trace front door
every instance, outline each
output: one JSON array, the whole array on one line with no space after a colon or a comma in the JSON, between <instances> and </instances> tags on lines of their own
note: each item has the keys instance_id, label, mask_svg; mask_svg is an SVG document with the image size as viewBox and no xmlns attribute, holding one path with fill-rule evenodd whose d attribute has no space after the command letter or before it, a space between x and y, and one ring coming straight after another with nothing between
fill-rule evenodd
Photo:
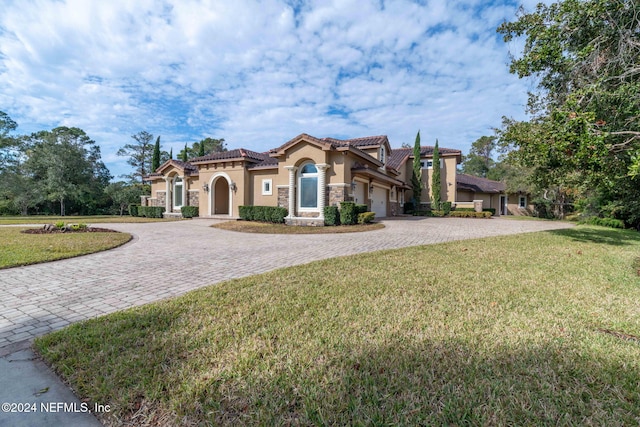
<instances>
[{"instance_id":1,"label":"front door","mask_svg":"<svg viewBox=\"0 0 640 427\"><path fill-rule=\"evenodd\" d=\"M213 214L218 215L229 214L229 186L227 180L221 177L214 182L213 187L212 200L213 198Z\"/></svg>"}]
</instances>

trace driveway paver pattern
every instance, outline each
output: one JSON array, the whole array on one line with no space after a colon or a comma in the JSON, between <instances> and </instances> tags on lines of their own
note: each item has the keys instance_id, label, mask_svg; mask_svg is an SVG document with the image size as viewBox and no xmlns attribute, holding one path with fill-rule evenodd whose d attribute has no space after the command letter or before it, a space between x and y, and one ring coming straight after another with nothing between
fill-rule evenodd
<instances>
[{"instance_id":1,"label":"driveway paver pattern","mask_svg":"<svg viewBox=\"0 0 640 427\"><path fill-rule=\"evenodd\" d=\"M489 220L451 218L404 218L384 220L385 229L359 233L314 235L274 235L241 233L221 230L209 227L220 220L202 219L164 223L110 224L102 226L133 234L134 239L126 245L109 251L43 264L0 270L0 356L27 347L33 338L76 322L146 303L183 294L191 290L223 281L326 258L389 249L467 239L567 228L573 225L559 222L506 220L496 218Z\"/></svg>"}]
</instances>

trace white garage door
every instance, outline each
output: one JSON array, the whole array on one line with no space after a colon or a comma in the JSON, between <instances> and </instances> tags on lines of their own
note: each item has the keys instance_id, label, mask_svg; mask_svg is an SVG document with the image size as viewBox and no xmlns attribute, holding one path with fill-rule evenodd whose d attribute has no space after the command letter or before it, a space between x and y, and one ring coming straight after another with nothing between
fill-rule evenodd
<instances>
[{"instance_id":1,"label":"white garage door","mask_svg":"<svg viewBox=\"0 0 640 427\"><path fill-rule=\"evenodd\" d=\"M374 186L371 198L371 210L376 213L376 218L387 217L387 196L388 190Z\"/></svg>"}]
</instances>

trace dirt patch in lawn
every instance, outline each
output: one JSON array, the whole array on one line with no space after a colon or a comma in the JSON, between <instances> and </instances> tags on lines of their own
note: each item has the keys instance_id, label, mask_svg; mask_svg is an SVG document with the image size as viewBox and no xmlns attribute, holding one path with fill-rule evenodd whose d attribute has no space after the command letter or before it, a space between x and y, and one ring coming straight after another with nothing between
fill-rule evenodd
<instances>
[{"instance_id":1,"label":"dirt patch in lawn","mask_svg":"<svg viewBox=\"0 0 640 427\"><path fill-rule=\"evenodd\" d=\"M117 233L118 231L110 229L94 227L76 228L78 229L70 228L63 228L49 227L45 226L45 227L34 229L27 229L22 231L22 233L29 234L46 234L81 233L93 233L97 232L104 233Z\"/></svg>"}]
</instances>

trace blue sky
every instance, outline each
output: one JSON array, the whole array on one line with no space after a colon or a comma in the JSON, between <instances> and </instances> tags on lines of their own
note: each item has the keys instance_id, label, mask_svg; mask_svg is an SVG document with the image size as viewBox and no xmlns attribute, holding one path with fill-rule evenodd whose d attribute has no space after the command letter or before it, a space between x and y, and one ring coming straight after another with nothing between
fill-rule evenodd
<instances>
[{"instance_id":1,"label":"blue sky","mask_svg":"<svg viewBox=\"0 0 640 427\"><path fill-rule=\"evenodd\" d=\"M290 0L134 0L61 0L53 1L5 0L0 18L0 108L19 124L18 133L28 133L60 126L75 126L83 129L100 145L104 162L115 177L131 171L124 158L116 156L117 149L132 141L131 135L143 130L160 136L164 150L178 152L183 146L207 137L224 138L230 148L245 147L259 152L274 148L303 132L319 137L351 138L385 134L396 148L404 142L412 144L419 129L424 146L439 140L440 146L468 151L471 143L500 125L502 115L523 118L529 84L508 73L509 52L518 52L518 46L505 44L495 30L502 21L514 19L519 4L532 11L537 1L424 0L420 1L360 0L312 1Z\"/></svg>"}]
</instances>

